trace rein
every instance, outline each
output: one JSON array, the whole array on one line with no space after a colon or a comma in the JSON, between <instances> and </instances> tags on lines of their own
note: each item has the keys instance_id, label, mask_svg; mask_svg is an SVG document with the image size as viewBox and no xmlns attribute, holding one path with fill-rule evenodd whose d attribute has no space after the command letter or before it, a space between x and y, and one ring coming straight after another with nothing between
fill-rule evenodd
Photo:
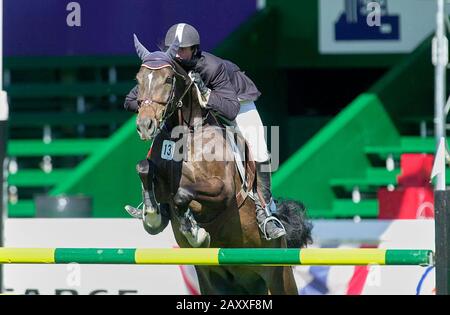
<instances>
[{"instance_id":1,"label":"rein","mask_svg":"<svg viewBox=\"0 0 450 315\"><path fill-rule=\"evenodd\" d=\"M183 99L189 91L194 83L191 79L189 83L183 92L176 102L174 101L175 96L176 82L176 76L178 76L185 80L185 76L179 73L172 67L175 74L172 84L169 100L165 103L166 105L163 113L161 117L158 122L158 127L153 134L151 138L155 138L159 133L166 120L174 114L178 109L179 113L180 125L185 121L189 125L192 113L192 107L190 115L189 123L182 119L182 112L181 110L183 106ZM143 103L142 107L139 102L139 109L144 106L149 106L150 104L155 103L164 105L164 103L155 101L150 99L146 99Z\"/></svg>"}]
</instances>

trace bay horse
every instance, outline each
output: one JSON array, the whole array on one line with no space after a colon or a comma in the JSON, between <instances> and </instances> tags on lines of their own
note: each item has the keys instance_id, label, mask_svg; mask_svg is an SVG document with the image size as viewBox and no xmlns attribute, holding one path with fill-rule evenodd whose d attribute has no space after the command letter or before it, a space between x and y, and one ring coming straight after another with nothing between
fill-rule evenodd
<instances>
[{"instance_id":1,"label":"bay horse","mask_svg":"<svg viewBox=\"0 0 450 315\"><path fill-rule=\"evenodd\" d=\"M311 242L311 224L306 217L304 206L292 200L277 202L277 217L285 226L287 233L286 237L268 241L260 233L256 220L254 195L249 191L241 195L244 181L239 174L224 126L217 122L214 114L200 106L198 90L186 72L173 59L178 49L177 38L167 52L149 52L135 37L135 47L143 63L137 75L139 109L136 122L138 132L142 140L153 140L149 156L136 166L142 182L146 213L136 215L142 216L144 227L149 234L157 234L165 228L170 220L175 238L180 247L245 248L269 248L304 247ZM202 294L298 294L291 266L247 266L226 265L222 266L195 266ZM203 159L208 154L216 155L222 149L222 159ZM183 132L173 133L179 127ZM132 213L137 208L126 210Z\"/></svg>"}]
</instances>

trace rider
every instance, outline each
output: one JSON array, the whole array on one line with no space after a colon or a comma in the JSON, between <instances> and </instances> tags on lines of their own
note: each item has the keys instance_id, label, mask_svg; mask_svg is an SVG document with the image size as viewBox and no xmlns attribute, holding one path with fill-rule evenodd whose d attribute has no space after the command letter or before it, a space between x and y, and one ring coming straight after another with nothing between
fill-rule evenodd
<instances>
[{"instance_id":1,"label":"rider","mask_svg":"<svg viewBox=\"0 0 450 315\"><path fill-rule=\"evenodd\" d=\"M167 32L165 39L166 50L177 37L180 43L178 53L175 58L180 65L188 72L196 84L202 96L203 102L202 106L229 120L234 122L247 141L255 161L257 172L258 197L263 198L264 207L258 200L256 204L256 216L259 227L267 239L276 239L286 234L284 227L272 214L276 209L271 192L270 160L265 139L263 126L258 112L254 103L261 94L251 80L234 63L217 57L200 49L200 37L198 32L193 26L183 23L179 23L172 26ZM138 108L137 99L137 86L127 95L124 106L127 110L137 112Z\"/></svg>"}]
</instances>

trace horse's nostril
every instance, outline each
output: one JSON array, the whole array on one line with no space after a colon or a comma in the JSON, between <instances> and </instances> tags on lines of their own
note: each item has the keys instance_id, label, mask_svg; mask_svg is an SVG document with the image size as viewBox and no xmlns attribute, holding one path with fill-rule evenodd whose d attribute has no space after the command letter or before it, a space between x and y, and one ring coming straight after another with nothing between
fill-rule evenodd
<instances>
[{"instance_id":1,"label":"horse's nostril","mask_svg":"<svg viewBox=\"0 0 450 315\"><path fill-rule=\"evenodd\" d=\"M152 118L148 124L148 130L151 134L156 130L157 126L157 122L153 119Z\"/></svg>"},{"instance_id":2,"label":"horse's nostril","mask_svg":"<svg viewBox=\"0 0 450 315\"><path fill-rule=\"evenodd\" d=\"M142 140L150 139L152 136L156 128L156 121L153 119L146 118L139 120L137 123L137 131L140 136Z\"/></svg>"}]
</instances>

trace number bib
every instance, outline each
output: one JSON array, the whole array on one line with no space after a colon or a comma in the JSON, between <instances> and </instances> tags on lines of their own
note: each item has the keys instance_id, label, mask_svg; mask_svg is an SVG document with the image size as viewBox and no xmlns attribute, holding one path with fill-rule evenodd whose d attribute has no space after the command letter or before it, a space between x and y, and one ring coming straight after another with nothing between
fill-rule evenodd
<instances>
[{"instance_id":1,"label":"number bib","mask_svg":"<svg viewBox=\"0 0 450 315\"><path fill-rule=\"evenodd\" d=\"M175 142L173 141L168 140L164 140L162 145L161 154L161 158L167 160L172 160L174 155L175 149Z\"/></svg>"}]
</instances>

